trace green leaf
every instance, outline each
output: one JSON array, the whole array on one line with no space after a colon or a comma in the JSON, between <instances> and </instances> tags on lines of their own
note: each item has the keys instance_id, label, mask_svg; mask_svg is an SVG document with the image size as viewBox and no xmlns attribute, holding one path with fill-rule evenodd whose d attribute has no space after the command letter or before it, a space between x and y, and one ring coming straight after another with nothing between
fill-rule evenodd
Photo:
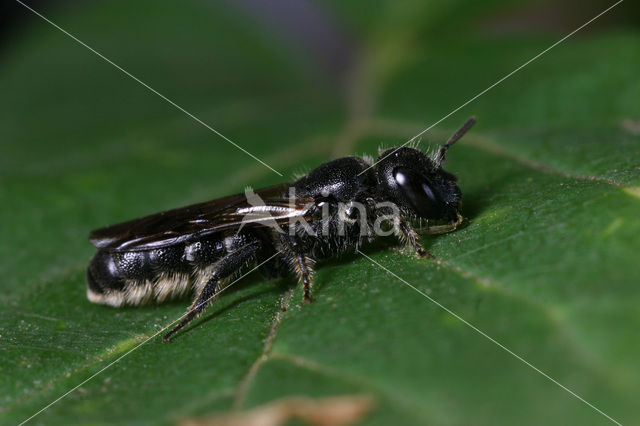
<instances>
[{"instance_id":1,"label":"green leaf","mask_svg":"<svg viewBox=\"0 0 640 426\"><path fill-rule=\"evenodd\" d=\"M280 177L34 15L28 15L28 24L10 40L0 74L0 197L0 276L0 422L19 423L93 375L101 373L35 417L37 423L170 423L234 409L246 410L290 396L324 397L359 394L373 396L374 409L359 420L365 424L605 424L610 421L593 407L622 423L635 423L640 392L640 269L636 266L640 247L640 79L640 36L636 31L611 28L568 39L424 135L424 149L442 142L469 114L478 116L478 124L449 152L446 169L459 176L467 224L454 233L422 239L437 261L417 260L383 241L364 248L366 254L428 296L422 295L357 253L318 264L312 305L303 305L301 291L290 279L266 281L255 274L235 285L170 345L154 338L128 353L182 314L189 301L139 308L109 309L86 301L84 270L93 250L86 238L91 229L161 210L282 181ZM375 152L379 144L396 147L553 43L572 28L554 35L518 34L497 38L480 29L488 12L442 2L381 2L376 6L332 1L314 10L359 61L344 90L321 64L327 59L245 9L200 2L113 2L41 10L54 22L290 178L335 156ZM447 26L453 15L465 26ZM625 14L625 4L609 13Z\"/></svg>"}]
</instances>

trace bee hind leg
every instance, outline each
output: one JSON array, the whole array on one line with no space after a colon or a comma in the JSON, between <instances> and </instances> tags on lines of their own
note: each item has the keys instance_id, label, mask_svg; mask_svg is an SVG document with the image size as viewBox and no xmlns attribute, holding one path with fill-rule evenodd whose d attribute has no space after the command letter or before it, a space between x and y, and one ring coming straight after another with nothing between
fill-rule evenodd
<instances>
[{"instance_id":1,"label":"bee hind leg","mask_svg":"<svg viewBox=\"0 0 640 426\"><path fill-rule=\"evenodd\" d=\"M186 315L184 315L180 322L173 329L163 336L163 341L165 342L169 341L171 336L188 324L195 318L201 314L211 302L211 301L215 296L218 290L219 279L215 278L211 278L205 285L203 289L187 311Z\"/></svg>"},{"instance_id":2,"label":"bee hind leg","mask_svg":"<svg viewBox=\"0 0 640 426\"><path fill-rule=\"evenodd\" d=\"M223 287L219 284L239 270L254 258L256 252L259 248L259 244L251 244L238 249L228 254L216 263L210 277L181 320L173 329L163 336L163 341L166 342L170 340L171 336L191 322L195 318L199 316L209 305Z\"/></svg>"}]
</instances>

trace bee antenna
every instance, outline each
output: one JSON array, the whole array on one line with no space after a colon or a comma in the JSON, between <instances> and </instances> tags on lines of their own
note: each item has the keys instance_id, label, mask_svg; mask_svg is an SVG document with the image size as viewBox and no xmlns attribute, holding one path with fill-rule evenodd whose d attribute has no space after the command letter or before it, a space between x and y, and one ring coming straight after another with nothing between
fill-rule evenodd
<instances>
[{"instance_id":1,"label":"bee antenna","mask_svg":"<svg viewBox=\"0 0 640 426\"><path fill-rule=\"evenodd\" d=\"M476 120L475 116L472 116L449 138L445 144L440 147L435 156L434 160L437 165L440 166L444 163L446 155L447 149L451 146L457 141L475 124Z\"/></svg>"}]
</instances>

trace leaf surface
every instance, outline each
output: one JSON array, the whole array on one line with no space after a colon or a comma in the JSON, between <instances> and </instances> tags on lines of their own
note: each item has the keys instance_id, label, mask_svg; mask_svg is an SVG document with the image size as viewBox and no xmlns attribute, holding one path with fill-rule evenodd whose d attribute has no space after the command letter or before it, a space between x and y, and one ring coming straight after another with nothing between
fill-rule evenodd
<instances>
[{"instance_id":1,"label":"leaf surface","mask_svg":"<svg viewBox=\"0 0 640 426\"><path fill-rule=\"evenodd\" d=\"M453 233L422 240L439 261L417 260L382 242L366 247L366 254L490 337L493 342L357 253L318 264L312 306L303 306L301 291L291 280L266 281L255 274L237 284L171 345L152 339L36 417L43 424L96 423L170 423L219 411L246 409L291 396L325 397L356 394L372 395L376 405L362 424L607 424L603 416L497 345L496 341L622 424L635 423L640 392L640 301L638 257L640 250L640 136L635 128L640 117L640 37L636 32L601 31L568 40L424 135L424 149L442 142L469 114L478 116L478 125L449 152L446 169L459 176L467 225ZM0 168L2 243L0 249L0 414L3 424L22 421L145 340L184 312L187 301L157 306L116 310L91 304L85 298L84 270L93 250L86 238L90 229L162 210L279 182L281 178L35 16L7 49L0 77L0 127L3 141ZM379 145L398 146L560 38L535 34L496 39L484 35L468 39L451 30L439 40L429 30L458 9L443 2L383 3L363 13L342 2L326 2L318 11L359 55L361 68L348 81L347 96L319 64L323 61L245 11L206 3L135 2L100 3L42 11L46 16L289 178L335 156L375 151ZM473 9L459 19L481 19Z\"/></svg>"}]
</instances>

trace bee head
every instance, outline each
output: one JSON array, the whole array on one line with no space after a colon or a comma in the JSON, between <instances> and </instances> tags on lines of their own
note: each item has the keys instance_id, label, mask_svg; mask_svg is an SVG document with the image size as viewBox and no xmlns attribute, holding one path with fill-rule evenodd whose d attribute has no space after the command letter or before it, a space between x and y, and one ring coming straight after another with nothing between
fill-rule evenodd
<instances>
[{"instance_id":1,"label":"bee head","mask_svg":"<svg viewBox=\"0 0 640 426\"><path fill-rule=\"evenodd\" d=\"M453 230L462 222L463 218L460 213L461 203L461 192L457 184L457 177L442 169L448 148L464 134L474 124L475 119L471 118L431 157L416 149L405 147L388 149L380 154L375 168L378 188L384 198L395 203L399 207L401 214L414 223L419 229L428 233L441 233Z\"/></svg>"}]
</instances>

